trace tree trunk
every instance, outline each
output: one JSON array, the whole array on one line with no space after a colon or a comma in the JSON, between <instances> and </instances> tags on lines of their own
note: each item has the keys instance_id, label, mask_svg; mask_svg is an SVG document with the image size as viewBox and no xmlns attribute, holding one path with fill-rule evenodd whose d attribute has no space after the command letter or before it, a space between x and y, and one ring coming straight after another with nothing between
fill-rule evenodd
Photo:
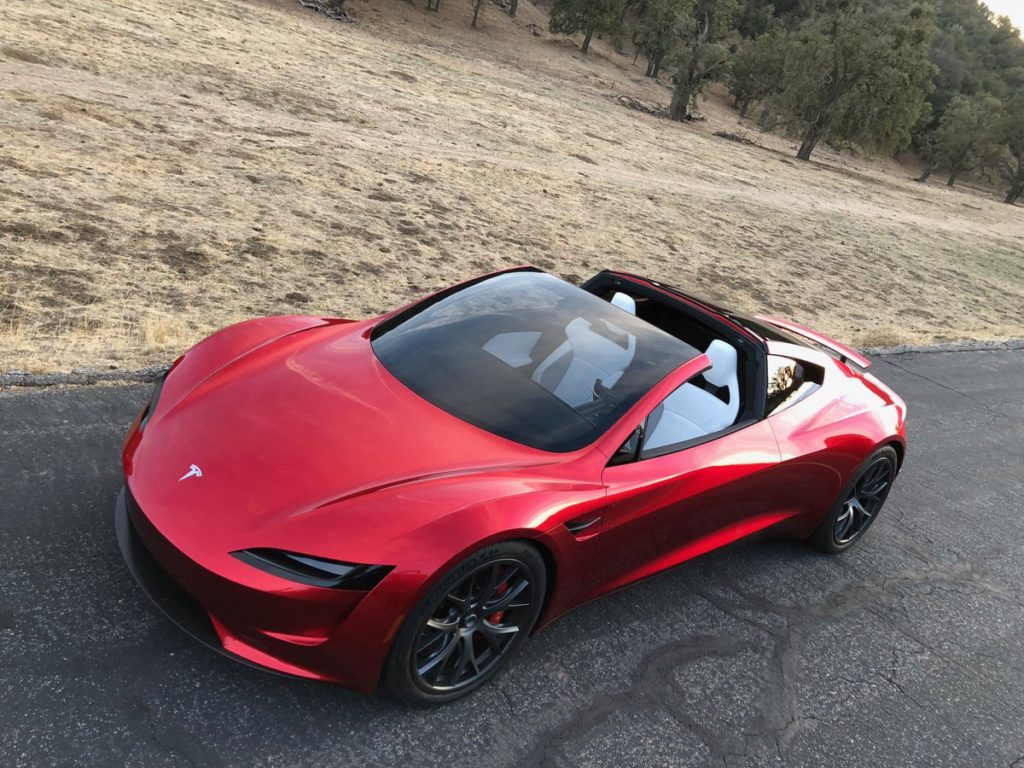
<instances>
[{"instance_id":1,"label":"tree trunk","mask_svg":"<svg viewBox=\"0 0 1024 768\"><path fill-rule=\"evenodd\" d=\"M1004 200L1005 203L1013 205L1024 191L1024 176L1015 180L1011 186Z\"/></svg>"},{"instance_id":2,"label":"tree trunk","mask_svg":"<svg viewBox=\"0 0 1024 768\"><path fill-rule=\"evenodd\" d=\"M647 65L645 76L648 77L652 77L654 70L654 63L653 59L649 59Z\"/></svg>"},{"instance_id":3,"label":"tree trunk","mask_svg":"<svg viewBox=\"0 0 1024 768\"><path fill-rule=\"evenodd\" d=\"M676 75L676 82L669 110L669 119L680 121L688 117L688 108L699 92L700 85L705 74L705 69L700 60L700 54L710 34L710 24L705 13L705 24L691 44L689 58L686 64L685 73L680 69Z\"/></svg>"},{"instance_id":4,"label":"tree trunk","mask_svg":"<svg viewBox=\"0 0 1024 768\"><path fill-rule=\"evenodd\" d=\"M968 170L967 156L966 152L959 152L952 160L950 164L949 175L947 182L947 186L951 188L953 187L958 177L966 170Z\"/></svg>"},{"instance_id":5,"label":"tree trunk","mask_svg":"<svg viewBox=\"0 0 1024 768\"><path fill-rule=\"evenodd\" d=\"M511 17L515 17L517 12L518 4L518 0L510 0L510 3L508 11L508 15Z\"/></svg>"},{"instance_id":6,"label":"tree trunk","mask_svg":"<svg viewBox=\"0 0 1024 768\"><path fill-rule=\"evenodd\" d=\"M936 166L929 164L925 169L920 176L915 179L919 182L924 182L928 180L933 173L937 170Z\"/></svg>"},{"instance_id":7,"label":"tree trunk","mask_svg":"<svg viewBox=\"0 0 1024 768\"><path fill-rule=\"evenodd\" d=\"M474 12L471 24L471 26L475 28L477 25L478 17L482 6L483 0L474 0Z\"/></svg>"},{"instance_id":8,"label":"tree trunk","mask_svg":"<svg viewBox=\"0 0 1024 768\"><path fill-rule=\"evenodd\" d=\"M750 99L745 99L741 101L737 100L738 111L741 118L746 118L750 104Z\"/></svg>"},{"instance_id":9,"label":"tree trunk","mask_svg":"<svg viewBox=\"0 0 1024 768\"><path fill-rule=\"evenodd\" d=\"M651 77L657 79L660 73L660 69L662 61L662 57L660 55L655 61L653 71Z\"/></svg>"},{"instance_id":10,"label":"tree trunk","mask_svg":"<svg viewBox=\"0 0 1024 768\"><path fill-rule=\"evenodd\" d=\"M590 27L587 31L582 45L580 50L584 55L588 53L589 47L593 36L595 31L594 27Z\"/></svg>"},{"instance_id":11,"label":"tree trunk","mask_svg":"<svg viewBox=\"0 0 1024 768\"><path fill-rule=\"evenodd\" d=\"M633 65L635 65L641 52L639 48L636 48L634 57L633 61Z\"/></svg>"},{"instance_id":12,"label":"tree trunk","mask_svg":"<svg viewBox=\"0 0 1024 768\"><path fill-rule=\"evenodd\" d=\"M687 109L690 99L690 89L684 82L679 81L673 91L673 94L668 113L669 120L682 121L687 118Z\"/></svg>"},{"instance_id":13,"label":"tree trunk","mask_svg":"<svg viewBox=\"0 0 1024 768\"><path fill-rule=\"evenodd\" d=\"M797 154L797 159L808 161L819 140L818 132L816 128L812 128L807 131Z\"/></svg>"}]
</instances>

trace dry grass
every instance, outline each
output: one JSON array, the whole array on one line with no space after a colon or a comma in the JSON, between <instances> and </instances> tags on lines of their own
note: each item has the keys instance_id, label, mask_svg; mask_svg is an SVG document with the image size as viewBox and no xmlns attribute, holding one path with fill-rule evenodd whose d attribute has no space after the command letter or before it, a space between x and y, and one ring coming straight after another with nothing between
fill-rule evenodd
<instances>
[{"instance_id":1,"label":"dry grass","mask_svg":"<svg viewBox=\"0 0 1024 768\"><path fill-rule=\"evenodd\" d=\"M246 316L278 312L367 316L471 274L525 261L576 279L608 266L646 273L740 308L763 309L806 322L859 344L1024 336L1024 212L979 193L911 183L909 169L823 154L819 163L798 164L787 142L741 125L719 97L707 100L705 124L682 126L628 111L610 98L620 93L665 103L668 90L641 78L641 70L603 48L585 60L566 40L531 36L522 24L544 18L527 4L514 22L487 5L481 32L468 29L469 3L447 0L439 16L398 0L355 3L360 24L336 24L288 1L108 0L16 0L5 6L0 72L0 368L67 369L79 364L135 366L168 358L212 329ZM716 128L744 131L765 147L743 146L710 136Z\"/></svg>"}]
</instances>

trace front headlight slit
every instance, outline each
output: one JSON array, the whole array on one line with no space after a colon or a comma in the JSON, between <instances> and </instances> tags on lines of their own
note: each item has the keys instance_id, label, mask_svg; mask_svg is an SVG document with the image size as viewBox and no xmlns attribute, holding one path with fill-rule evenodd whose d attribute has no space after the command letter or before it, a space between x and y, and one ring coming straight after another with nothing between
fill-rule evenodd
<instances>
[{"instance_id":1,"label":"front headlight slit","mask_svg":"<svg viewBox=\"0 0 1024 768\"><path fill-rule=\"evenodd\" d=\"M392 570L394 566L355 564L270 548L255 548L231 552L233 556L249 565L281 578L317 587L359 590L370 590Z\"/></svg>"}]
</instances>

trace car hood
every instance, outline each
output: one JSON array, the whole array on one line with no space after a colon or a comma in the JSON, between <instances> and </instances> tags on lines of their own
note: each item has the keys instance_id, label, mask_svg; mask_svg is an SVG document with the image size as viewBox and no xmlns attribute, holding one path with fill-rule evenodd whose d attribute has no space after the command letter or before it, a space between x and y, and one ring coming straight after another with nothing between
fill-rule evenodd
<instances>
[{"instance_id":1,"label":"car hood","mask_svg":"<svg viewBox=\"0 0 1024 768\"><path fill-rule=\"evenodd\" d=\"M369 324L312 321L280 324L272 338L240 346L230 334L201 343L171 371L151 415L141 432L129 437L124 458L129 487L150 521L171 541L184 548L192 541L222 552L254 546L285 546L291 537L280 534L287 529L317 530L309 524L329 510L333 529L346 529L346 515L374 515L372 503L348 503L389 489L388 523L404 515L407 528L420 526L432 507L414 504L397 510L403 495L394 489L451 476L463 477L552 463L558 457L508 441L472 426L426 402L390 375L374 356L368 337ZM347 528L366 530L374 521L362 519ZM486 482L461 484L485 494Z\"/></svg>"}]
</instances>

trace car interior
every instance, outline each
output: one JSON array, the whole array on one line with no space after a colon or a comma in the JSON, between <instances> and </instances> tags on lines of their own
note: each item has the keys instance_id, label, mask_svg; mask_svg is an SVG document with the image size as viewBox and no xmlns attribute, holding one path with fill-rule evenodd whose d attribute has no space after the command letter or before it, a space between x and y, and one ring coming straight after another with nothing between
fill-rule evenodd
<instances>
[{"instance_id":1,"label":"car interior","mask_svg":"<svg viewBox=\"0 0 1024 768\"><path fill-rule=\"evenodd\" d=\"M703 374L682 385L652 412L646 426L645 452L690 441L725 430L736 423L741 413L740 361L736 348L707 328L689 321L673 309L651 298L632 296L619 289L603 297L620 310L645 320L707 354L713 366ZM594 399L597 388L612 388L628 368L635 354L637 338L610 321L591 322L577 317L565 329L565 341L544 357L531 374L531 379L570 406L578 409ZM484 350L513 367L524 366L532 362L532 353L541 334L534 332L510 332L495 335L484 346Z\"/></svg>"},{"instance_id":2,"label":"car interior","mask_svg":"<svg viewBox=\"0 0 1024 768\"><path fill-rule=\"evenodd\" d=\"M643 452L645 456L653 452L660 454L726 430L751 419L755 382L755 366L752 352L735 344L721 332L702 320L698 313L684 313L677 302L659 296L628 292L633 286L619 281L610 286L600 275L594 281L596 285L583 285L601 298L676 337L706 354L712 363L711 368L678 388L650 414L644 429Z\"/></svg>"},{"instance_id":3,"label":"car interior","mask_svg":"<svg viewBox=\"0 0 1024 768\"><path fill-rule=\"evenodd\" d=\"M820 388L823 372L819 366L771 355L761 355L762 372L752 345L729 328L715 328L715 319L685 303L650 292L644 296L645 286L634 286L617 279L611 287L604 285L589 291L618 309L652 325L707 355L712 367L677 388L649 414L643 426L642 448L633 437L621 451L614 463L670 453L728 431L804 399ZM522 369L526 377L583 415L599 408L602 397L630 374L637 352L637 338L614 322L614 317L602 319L575 317L565 327L564 336L524 330L498 333L485 342L482 349L509 366ZM768 387L758 386L767 371ZM760 412L755 405L759 393L763 401ZM635 295L621 288L638 290Z\"/></svg>"},{"instance_id":4,"label":"car interior","mask_svg":"<svg viewBox=\"0 0 1024 768\"><path fill-rule=\"evenodd\" d=\"M644 446L647 451L686 442L724 430L736 422L740 413L740 393L737 349L721 338L713 337L709 331L691 323L680 322L682 318L671 309L649 298L637 298L620 291L614 291L608 299L614 305L641 318L704 351L713 366L695 379L680 386L652 412L646 424Z\"/></svg>"}]
</instances>

